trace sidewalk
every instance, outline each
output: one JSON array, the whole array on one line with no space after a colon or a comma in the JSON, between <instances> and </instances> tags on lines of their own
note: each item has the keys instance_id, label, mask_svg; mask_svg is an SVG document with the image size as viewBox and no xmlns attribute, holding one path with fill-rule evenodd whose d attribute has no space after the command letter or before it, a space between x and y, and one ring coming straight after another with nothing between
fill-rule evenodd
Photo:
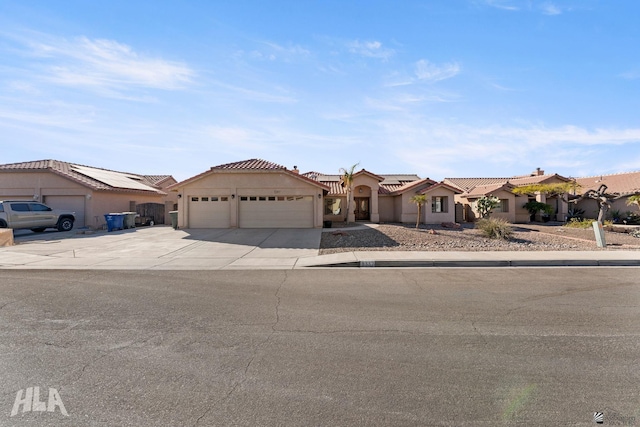
<instances>
[{"instance_id":1,"label":"sidewalk","mask_svg":"<svg viewBox=\"0 0 640 427\"><path fill-rule=\"evenodd\" d=\"M15 246L0 248L0 269L50 269L119 270L123 269L152 270L292 269L337 267L344 268L383 267L504 267L579 266L640 266L640 252L620 250L579 251L465 252L371 251L318 255L321 233L332 230L309 229L305 230L277 229L174 230L170 227L157 226L108 233L104 231L84 235L74 231L67 233L17 234Z\"/></svg>"}]
</instances>

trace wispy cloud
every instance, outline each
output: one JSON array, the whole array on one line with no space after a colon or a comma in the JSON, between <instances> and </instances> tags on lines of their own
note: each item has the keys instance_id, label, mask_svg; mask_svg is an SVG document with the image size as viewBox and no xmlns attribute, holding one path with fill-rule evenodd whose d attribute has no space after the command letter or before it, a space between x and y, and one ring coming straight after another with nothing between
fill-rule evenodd
<instances>
[{"instance_id":1,"label":"wispy cloud","mask_svg":"<svg viewBox=\"0 0 640 427\"><path fill-rule=\"evenodd\" d=\"M256 43L260 46L259 47L248 51L240 50L235 53L235 57L248 57L254 60L261 60L276 61L293 62L299 58L304 58L308 57L312 54L309 50L298 45L293 45L285 46L269 41L260 41Z\"/></svg>"},{"instance_id":2,"label":"wispy cloud","mask_svg":"<svg viewBox=\"0 0 640 427\"><path fill-rule=\"evenodd\" d=\"M556 127L547 127L543 125L503 126L493 126L477 127L467 125L427 121L419 117L415 117L410 120L400 119L381 122L383 138L393 134L395 155L404 162L410 164L417 170L433 175L443 177L471 167L475 170L485 169L484 176L488 176L496 169L507 176L522 173L522 167L554 166L558 168L557 172L567 174L576 173L578 164L581 170L601 170L602 166L597 159L605 152L626 145L640 144L640 128L620 129L589 129L571 125Z\"/></svg>"},{"instance_id":3,"label":"wispy cloud","mask_svg":"<svg viewBox=\"0 0 640 427\"><path fill-rule=\"evenodd\" d=\"M433 64L426 60L421 60L416 63L415 72L418 79L430 82L438 81L450 78L460 73L461 69L457 63L447 63L440 65Z\"/></svg>"},{"instance_id":4,"label":"wispy cloud","mask_svg":"<svg viewBox=\"0 0 640 427\"><path fill-rule=\"evenodd\" d=\"M113 40L103 39L91 39L83 36L73 39L58 38L36 33L14 37L29 48L29 54L42 59L33 66L41 79L61 85L90 88L109 96L115 96L133 88L146 88L168 90L181 89L191 82L196 73L184 63L138 53L131 47Z\"/></svg>"},{"instance_id":5,"label":"wispy cloud","mask_svg":"<svg viewBox=\"0 0 640 427\"><path fill-rule=\"evenodd\" d=\"M563 13L562 9L556 5L551 3L545 3L540 6L540 8L543 14L548 15L559 15Z\"/></svg>"},{"instance_id":6,"label":"wispy cloud","mask_svg":"<svg viewBox=\"0 0 640 427\"><path fill-rule=\"evenodd\" d=\"M393 49L383 47L382 43L378 41L366 41L354 40L346 43L346 46L349 52L362 56L387 60L396 53Z\"/></svg>"},{"instance_id":7,"label":"wispy cloud","mask_svg":"<svg viewBox=\"0 0 640 427\"><path fill-rule=\"evenodd\" d=\"M515 11L519 10L519 7L518 7L514 5L513 4L511 0L480 0L480 3L484 4L488 6L504 10Z\"/></svg>"}]
</instances>

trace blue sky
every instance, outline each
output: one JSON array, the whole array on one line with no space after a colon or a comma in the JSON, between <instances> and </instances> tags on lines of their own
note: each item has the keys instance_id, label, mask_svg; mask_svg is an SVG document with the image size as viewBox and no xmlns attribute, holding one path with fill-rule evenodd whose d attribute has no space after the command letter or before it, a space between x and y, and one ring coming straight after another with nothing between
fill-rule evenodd
<instances>
[{"instance_id":1,"label":"blue sky","mask_svg":"<svg viewBox=\"0 0 640 427\"><path fill-rule=\"evenodd\" d=\"M145 174L173 174L179 181L224 163L258 157L304 171L334 172L357 163L374 173L412 173L438 180L445 177L510 176L531 173L536 167L566 176L584 176L640 170L640 3L636 0L443 0L359 1L337 0L248 1L244 0L170 1L0 0L0 164L50 158L98 167Z\"/></svg>"}]
</instances>

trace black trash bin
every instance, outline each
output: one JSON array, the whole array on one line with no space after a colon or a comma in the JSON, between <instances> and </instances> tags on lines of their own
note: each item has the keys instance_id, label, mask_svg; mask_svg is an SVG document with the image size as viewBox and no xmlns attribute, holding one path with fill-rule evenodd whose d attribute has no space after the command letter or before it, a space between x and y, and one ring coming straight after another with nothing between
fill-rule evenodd
<instances>
[{"instance_id":1,"label":"black trash bin","mask_svg":"<svg viewBox=\"0 0 640 427\"><path fill-rule=\"evenodd\" d=\"M173 229L178 229L178 211L170 211L169 214L170 214L171 222Z\"/></svg>"}]
</instances>

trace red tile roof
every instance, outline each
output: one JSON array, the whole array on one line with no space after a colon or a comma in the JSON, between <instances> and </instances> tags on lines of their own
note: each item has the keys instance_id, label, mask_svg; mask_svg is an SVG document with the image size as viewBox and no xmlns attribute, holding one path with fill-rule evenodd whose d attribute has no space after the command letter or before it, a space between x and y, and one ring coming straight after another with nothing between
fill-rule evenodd
<instances>
[{"instance_id":1,"label":"red tile roof","mask_svg":"<svg viewBox=\"0 0 640 427\"><path fill-rule=\"evenodd\" d=\"M576 182L582 187L577 190L578 194L582 194L588 190L596 190L603 184L607 185L606 193L622 196L640 193L640 171L631 172L589 177L577 178Z\"/></svg>"},{"instance_id":2,"label":"red tile roof","mask_svg":"<svg viewBox=\"0 0 640 427\"><path fill-rule=\"evenodd\" d=\"M462 194L462 197L469 198L479 198L479 197L491 195L491 194L501 190L509 191L516 187L508 183L496 183L498 184L493 184L477 186L473 188L469 191Z\"/></svg>"},{"instance_id":3,"label":"red tile roof","mask_svg":"<svg viewBox=\"0 0 640 427\"><path fill-rule=\"evenodd\" d=\"M153 177L159 176L147 176L123 172L119 172L107 169L75 164L56 160L42 160L16 163L0 165L0 173L23 172L35 172L48 171L71 180L85 186L97 191L131 192L140 193L154 193L166 195L157 185ZM112 174L116 174L122 178L124 184L127 180L131 180L132 188L120 187L113 186L94 177L81 173L82 169L89 170L105 171ZM136 183L141 183L152 189L150 190L143 190L136 187Z\"/></svg>"},{"instance_id":4,"label":"red tile roof","mask_svg":"<svg viewBox=\"0 0 640 427\"><path fill-rule=\"evenodd\" d=\"M247 160L220 165L212 167L211 169L245 169L265 170L288 169L284 166L280 165L260 159L251 159Z\"/></svg>"}]
</instances>

